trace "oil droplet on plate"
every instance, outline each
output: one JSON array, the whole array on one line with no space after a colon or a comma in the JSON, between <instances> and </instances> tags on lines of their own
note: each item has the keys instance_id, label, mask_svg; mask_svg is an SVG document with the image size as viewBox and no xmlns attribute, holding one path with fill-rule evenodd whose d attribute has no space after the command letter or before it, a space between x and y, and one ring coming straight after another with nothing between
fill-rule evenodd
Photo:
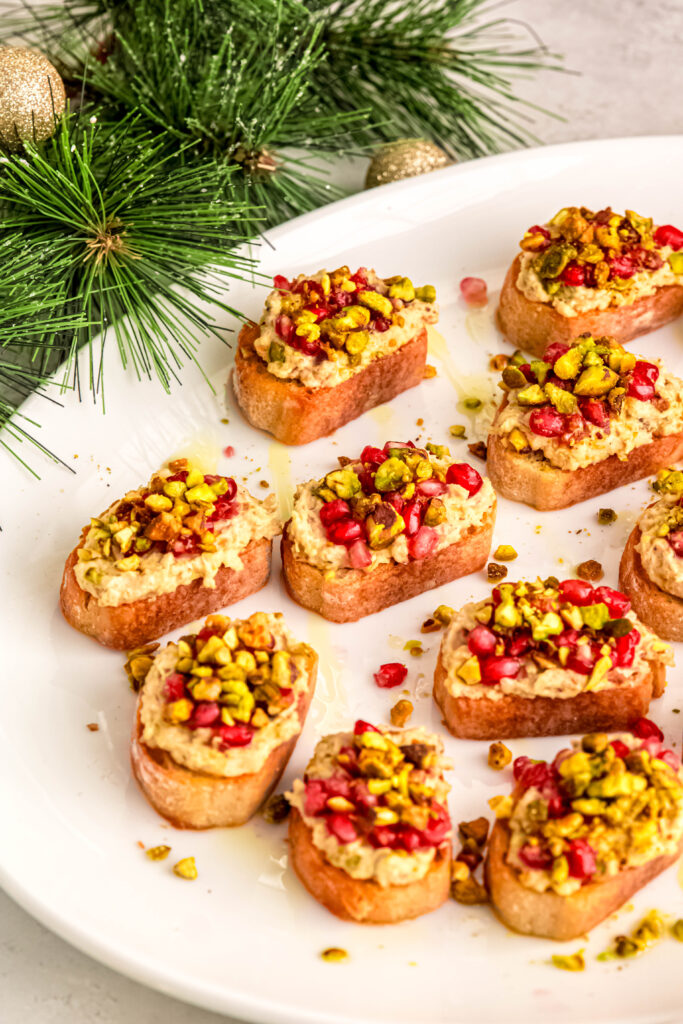
<instances>
[{"instance_id":1,"label":"oil droplet on plate","mask_svg":"<svg viewBox=\"0 0 683 1024\"><path fill-rule=\"evenodd\" d=\"M221 448L217 434L213 430L207 429L201 431L187 439L170 458L169 461L179 458L185 458L204 473L213 473L217 471Z\"/></svg>"},{"instance_id":2,"label":"oil droplet on plate","mask_svg":"<svg viewBox=\"0 0 683 1024\"><path fill-rule=\"evenodd\" d=\"M291 474L291 460L287 447L279 442L272 442L269 447L268 460L269 469L274 479L274 484L278 498L280 515L283 521L289 519L292 511L294 489Z\"/></svg>"},{"instance_id":3,"label":"oil droplet on plate","mask_svg":"<svg viewBox=\"0 0 683 1024\"><path fill-rule=\"evenodd\" d=\"M319 656L318 680L310 714L322 734L345 728L349 726L349 709L347 695L342 683L343 663L342 659L333 646L330 637L330 631L328 623L316 614L309 614L308 640Z\"/></svg>"}]
</instances>

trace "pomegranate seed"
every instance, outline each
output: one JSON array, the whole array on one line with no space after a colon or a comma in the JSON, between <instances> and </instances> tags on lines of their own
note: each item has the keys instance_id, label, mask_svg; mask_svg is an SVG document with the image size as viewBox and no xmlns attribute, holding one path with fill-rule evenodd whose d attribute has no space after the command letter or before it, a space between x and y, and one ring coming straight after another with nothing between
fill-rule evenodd
<instances>
[{"instance_id":1,"label":"pomegranate seed","mask_svg":"<svg viewBox=\"0 0 683 1024\"><path fill-rule=\"evenodd\" d=\"M408 853L412 852L420 846L424 845L422 841L422 835L416 828L403 826L399 831L397 837L396 848L404 848Z\"/></svg>"},{"instance_id":2,"label":"pomegranate seed","mask_svg":"<svg viewBox=\"0 0 683 1024\"><path fill-rule=\"evenodd\" d=\"M520 848L519 853L519 858L526 867L537 870L547 870L552 864L553 858L549 851L539 846L527 843Z\"/></svg>"},{"instance_id":3,"label":"pomegranate seed","mask_svg":"<svg viewBox=\"0 0 683 1024\"><path fill-rule=\"evenodd\" d=\"M286 342L290 342L292 337L294 324L290 317L284 314L281 314L276 317L275 324L275 330L279 337Z\"/></svg>"},{"instance_id":4,"label":"pomegranate seed","mask_svg":"<svg viewBox=\"0 0 683 1024\"><path fill-rule=\"evenodd\" d=\"M379 730L373 725L364 720L356 720L354 727L354 735L360 735L367 731L374 732L379 732Z\"/></svg>"},{"instance_id":5,"label":"pomegranate seed","mask_svg":"<svg viewBox=\"0 0 683 1024\"><path fill-rule=\"evenodd\" d=\"M176 558L182 557L182 556L195 554L198 550L197 540L195 535L191 535L186 537L181 537L173 542L170 549Z\"/></svg>"},{"instance_id":6,"label":"pomegranate seed","mask_svg":"<svg viewBox=\"0 0 683 1024\"><path fill-rule=\"evenodd\" d=\"M626 758L630 752L629 747L622 741L618 739L611 741L611 745L615 752L616 756L622 759Z\"/></svg>"},{"instance_id":7,"label":"pomegranate seed","mask_svg":"<svg viewBox=\"0 0 683 1024\"><path fill-rule=\"evenodd\" d=\"M447 488L446 484L434 478L422 481L416 485L416 492L423 496L430 497L439 496L446 492Z\"/></svg>"},{"instance_id":8,"label":"pomegranate seed","mask_svg":"<svg viewBox=\"0 0 683 1024\"><path fill-rule=\"evenodd\" d=\"M485 656L493 653L497 643L497 638L494 632L482 624L477 624L470 632L467 638L467 645L471 653L480 656Z\"/></svg>"},{"instance_id":9,"label":"pomegranate seed","mask_svg":"<svg viewBox=\"0 0 683 1024\"><path fill-rule=\"evenodd\" d=\"M413 441L389 441L385 443L383 450L385 454L390 455L393 448L406 448L406 447L415 449L416 447Z\"/></svg>"},{"instance_id":10,"label":"pomegranate seed","mask_svg":"<svg viewBox=\"0 0 683 1024\"><path fill-rule=\"evenodd\" d=\"M288 291L292 289L288 279L282 275L275 275L273 278L273 285L275 289Z\"/></svg>"},{"instance_id":11,"label":"pomegranate seed","mask_svg":"<svg viewBox=\"0 0 683 1024\"><path fill-rule=\"evenodd\" d=\"M331 298L335 306L342 309L353 303L352 293L346 292L339 288L336 288L331 290Z\"/></svg>"},{"instance_id":12,"label":"pomegranate seed","mask_svg":"<svg viewBox=\"0 0 683 1024\"><path fill-rule=\"evenodd\" d=\"M585 272L584 267L577 263L572 261L565 267L560 276L564 284L570 286L582 286L585 282Z\"/></svg>"},{"instance_id":13,"label":"pomegranate seed","mask_svg":"<svg viewBox=\"0 0 683 1024\"><path fill-rule=\"evenodd\" d=\"M335 544L349 546L362 537L363 529L361 524L351 519L346 519L337 522L333 522L326 530L326 534L329 541Z\"/></svg>"},{"instance_id":14,"label":"pomegranate seed","mask_svg":"<svg viewBox=\"0 0 683 1024\"><path fill-rule=\"evenodd\" d=\"M544 361L553 366L557 360L569 350L569 346L561 342L554 342L547 348L543 357Z\"/></svg>"},{"instance_id":15,"label":"pomegranate seed","mask_svg":"<svg viewBox=\"0 0 683 1024\"><path fill-rule=\"evenodd\" d=\"M351 280L360 288L365 290L368 286L367 268L361 266L352 276ZM374 291L376 289L370 289Z\"/></svg>"},{"instance_id":16,"label":"pomegranate seed","mask_svg":"<svg viewBox=\"0 0 683 1024\"><path fill-rule=\"evenodd\" d=\"M386 663L380 666L378 672L374 673L374 680L377 686L381 688L393 688L402 684L407 676L407 669L402 663Z\"/></svg>"},{"instance_id":17,"label":"pomegranate seed","mask_svg":"<svg viewBox=\"0 0 683 1024\"><path fill-rule=\"evenodd\" d=\"M525 378L530 382L537 382L534 374L529 363L524 363L519 366L520 371L524 374Z\"/></svg>"},{"instance_id":18,"label":"pomegranate seed","mask_svg":"<svg viewBox=\"0 0 683 1024\"><path fill-rule=\"evenodd\" d=\"M679 557L683 557L683 530L679 530L667 534L666 539L674 552Z\"/></svg>"},{"instance_id":19,"label":"pomegranate seed","mask_svg":"<svg viewBox=\"0 0 683 1024\"><path fill-rule=\"evenodd\" d=\"M586 840L578 838L570 841L568 850L566 854L569 866L569 875L574 878L583 879L589 878L595 873L597 864L596 855L594 850Z\"/></svg>"},{"instance_id":20,"label":"pomegranate seed","mask_svg":"<svg viewBox=\"0 0 683 1024\"><path fill-rule=\"evenodd\" d=\"M611 273L611 278L627 279L633 276L638 269L634 261L628 253L623 255L616 257L608 261Z\"/></svg>"},{"instance_id":21,"label":"pomegranate seed","mask_svg":"<svg viewBox=\"0 0 683 1024\"><path fill-rule=\"evenodd\" d=\"M657 228L654 237L656 242L660 247L668 246L677 251L683 248L683 232L672 225L662 225Z\"/></svg>"},{"instance_id":22,"label":"pomegranate seed","mask_svg":"<svg viewBox=\"0 0 683 1024\"><path fill-rule=\"evenodd\" d=\"M611 618L622 618L627 614L631 607L631 601L626 595L607 586L600 586L594 590L594 599L596 603L602 602L607 606L609 614Z\"/></svg>"},{"instance_id":23,"label":"pomegranate seed","mask_svg":"<svg viewBox=\"0 0 683 1024\"><path fill-rule=\"evenodd\" d=\"M597 399L585 398L580 400L579 405L581 413L586 420L601 428L606 428L609 424L609 416L603 402Z\"/></svg>"},{"instance_id":24,"label":"pomegranate seed","mask_svg":"<svg viewBox=\"0 0 683 1024\"><path fill-rule=\"evenodd\" d=\"M559 583L559 597L561 601L565 601L578 606L585 606L595 603L594 590L592 584L586 581L575 579L568 579Z\"/></svg>"},{"instance_id":25,"label":"pomegranate seed","mask_svg":"<svg viewBox=\"0 0 683 1024\"><path fill-rule=\"evenodd\" d=\"M597 657L591 643L577 645L571 652L567 660L566 665L566 669L585 675L589 675L592 671Z\"/></svg>"},{"instance_id":26,"label":"pomegranate seed","mask_svg":"<svg viewBox=\"0 0 683 1024\"><path fill-rule=\"evenodd\" d=\"M337 838L340 843L346 844L354 841L358 836L355 826L349 816L344 814L335 813L326 818L326 822L328 831Z\"/></svg>"},{"instance_id":27,"label":"pomegranate seed","mask_svg":"<svg viewBox=\"0 0 683 1024\"><path fill-rule=\"evenodd\" d=\"M529 633L520 633L512 638L508 641L506 653L512 657L519 657L526 653L532 646L531 637Z\"/></svg>"},{"instance_id":28,"label":"pomegranate seed","mask_svg":"<svg viewBox=\"0 0 683 1024\"><path fill-rule=\"evenodd\" d=\"M572 648L575 647L580 633L574 629L565 629L557 636L555 641L558 647L568 647Z\"/></svg>"},{"instance_id":29,"label":"pomegranate seed","mask_svg":"<svg viewBox=\"0 0 683 1024\"><path fill-rule=\"evenodd\" d=\"M635 365L632 372L633 378L639 381L644 381L651 384L655 384L659 378L660 372L659 367L655 364L642 360L638 360Z\"/></svg>"},{"instance_id":30,"label":"pomegranate seed","mask_svg":"<svg viewBox=\"0 0 683 1024\"><path fill-rule=\"evenodd\" d=\"M527 234L535 235L539 234L543 236L546 240L550 241L550 233L547 228L539 225L534 225L528 229Z\"/></svg>"},{"instance_id":31,"label":"pomegranate seed","mask_svg":"<svg viewBox=\"0 0 683 1024\"><path fill-rule=\"evenodd\" d=\"M392 322L388 319L383 317L377 316L373 321L372 325L374 330L380 333L384 333L392 326Z\"/></svg>"},{"instance_id":32,"label":"pomegranate seed","mask_svg":"<svg viewBox=\"0 0 683 1024\"><path fill-rule=\"evenodd\" d=\"M304 807L305 814L308 816L315 816L321 813L326 807L326 802L328 798L328 792L323 780L314 779L307 782L305 786Z\"/></svg>"},{"instance_id":33,"label":"pomegranate seed","mask_svg":"<svg viewBox=\"0 0 683 1024\"><path fill-rule=\"evenodd\" d=\"M450 817L445 809L438 804L433 807L438 812L436 816L429 819L428 823L422 831L422 836L428 845L439 845L446 836L451 827Z\"/></svg>"},{"instance_id":34,"label":"pomegranate seed","mask_svg":"<svg viewBox=\"0 0 683 1024\"><path fill-rule=\"evenodd\" d=\"M567 426L567 417L550 406L546 406L533 410L530 415L529 424L532 431L539 436L550 437L555 437L565 433Z\"/></svg>"},{"instance_id":35,"label":"pomegranate seed","mask_svg":"<svg viewBox=\"0 0 683 1024\"><path fill-rule=\"evenodd\" d=\"M363 569L369 566L372 561L372 554L368 546L364 540L359 539L348 547L348 556L351 567L355 569Z\"/></svg>"},{"instance_id":36,"label":"pomegranate seed","mask_svg":"<svg viewBox=\"0 0 683 1024\"><path fill-rule=\"evenodd\" d=\"M366 781L360 778L353 780L350 787L351 797L354 803L362 808L371 808L377 806L379 802L378 796L370 793Z\"/></svg>"},{"instance_id":37,"label":"pomegranate seed","mask_svg":"<svg viewBox=\"0 0 683 1024\"><path fill-rule=\"evenodd\" d=\"M513 763L513 776L523 789L535 788L542 789L550 784L554 784L556 775L553 766L544 761L534 763L530 758L522 756L515 759Z\"/></svg>"},{"instance_id":38,"label":"pomegranate seed","mask_svg":"<svg viewBox=\"0 0 683 1024\"><path fill-rule=\"evenodd\" d=\"M320 520L325 527L339 520L351 517L351 510L349 504L344 500L339 498L324 504L320 510Z\"/></svg>"},{"instance_id":39,"label":"pomegranate seed","mask_svg":"<svg viewBox=\"0 0 683 1024\"><path fill-rule=\"evenodd\" d=\"M223 747L245 746L251 743L253 736L253 732L245 725L231 725L233 726L222 725L217 731L221 739Z\"/></svg>"},{"instance_id":40,"label":"pomegranate seed","mask_svg":"<svg viewBox=\"0 0 683 1024\"><path fill-rule=\"evenodd\" d=\"M474 277L465 277L460 282L460 290L463 297L468 306L475 308L486 306L488 300L486 283L483 279Z\"/></svg>"},{"instance_id":41,"label":"pomegranate seed","mask_svg":"<svg viewBox=\"0 0 683 1024\"><path fill-rule=\"evenodd\" d=\"M188 722L189 728L201 728L211 726L220 717L220 708L217 703L211 702L202 702L195 705L192 715Z\"/></svg>"},{"instance_id":42,"label":"pomegranate seed","mask_svg":"<svg viewBox=\"0 0 683 1024\"><path fill-rule=\"evenodd\" d=\"M663 761L676 772L678 772L681 766L681 762L675 752L669 749L662 751L657 755L659 759Z\"/></svg>"},{"instance_id":43,"label":"pomegranate seed","mask_svg":"<svg viewBox=\"0 0 683 1024\"><path fill-rule=\"evenodd\" d=\"M422 525L415 534L409 537L407 541L408 553L411 558L415 560L421 560L431 555L437 547L438 541L438 536L435 529Z\"/></svg>"},{"instance_id":44,"label":"pomegranate seed","mask_svg":"<svg viewBox=\"0 0 683 1024\"><path fill-rule=\"evenodd\" d=\"M235 453L235 448L231 445L227 445L223 450L223 454L227 457L232 457Z\"/></svg>"},{"instance_id":45,"label":"pomegranate seed","mask_svg":"<svg viewBox=\"0 0 683 1024\"><path fill-rule=\"evenodd\" d=\"M362 490L367 494L372 494L375 490L373 470L368 469L356 472L361 483Z\"/></svg>"},{"instance_id":46,"label":"pomegranate seed","mask_svg":"<svg viewBox=\"0 0 683 1024\"><path fill-rule=\"evenodd\" d=\"M617 638L616 643L616 659L615 663L617 667L628 668L633 665L635 654L635 650L640 639L640 634L638 630L634 628L625 636Z\"/></svg>"},{"instance_id":47,"label":"pomegranate seed","mask_svg":"<svg viewBox=\"0 0 683 1024\"><path fill-rule=\"evenodd\" d=\"M477 493L480 489L483 483L483 479L476 469L466 463L454 463L449 467L446 477L447 484L456 484L466 490L470 497Z\"/></svg>"},{"instance_id":48,"label":"pomegranate seed","mask_svg":"<svg viewBox=\"0 0 683 1024\"><path fill-rule=\"evenodd\" d=\"M482 854L469 850L464 850L459 853L455 859L467 865L471 872L475 870L482 859Z\"/></svg>"},{"instance_id":49,"label":"pomegranate seed","mask_svg":"<svg viewBox=\"0 0 683 1024\"><path fill-rule=\"evenodd\" d=\"M664 737L662 732L654 722L646 718L642 717L635 722L631 729L634 736L643 739L649 739L653 738L662 743Z\"/></svg>"},{"instance_id":50,"label":"pomegranate seed","mask_svg":"<svg viewBox=\"0 0 683 1024\"><path fill-rule=\"evenodd\" d=\"M361 451L360 460L364 463L369 463L378 466L386 460L387 456L382 449L368 445Z\"/></svg>"},{"instance_id":51,"label":"pomegranate seed","mask_svg":"<svg viewBox=\"0 0 683 1024\"><path fill-rule=\"evenodd\" d=\"M289 343L291 346L305 354L312 356L318 355L320 351L320 345L316 342L310 342L296 334L290 336Z\"/></svg>"},{"instance_id":52,"label":"pomegranate seed","mask_svg":"<svg viewBox=\"0 0 683 1024\"><path fill-rule=\"evenodd\" d=\"M384 493L384 500L391 504L397 512L401 513L406 503L405 500L398 491Z\"/></svg>"},{"instance_id":53,"label":"pomegranate seed","mask_svg":"<svg viewBox=\"0 0 683 1024\"><path fill-rule=\"evenodd\" d=\"M413 500L405 505L402 513L405 525L404 532L408 538L414 536L420 528L421 522L421 505L417 500Z\"/></svg>"},{"instance_id":54,"label":"pomegranate seed","mask_svg":"<svg viewBox=\"0 0 683 1024\"><path fill-rule=\"evenodd\" d=\"M311 305L306 307L306 311L313 313L316 317L316 322L319 322L329 316L330 312L329 307L322 305Z\"/></svg>"},{"instance_id":55,"label":"pomegranate seed","mask_svg":"<svg viewBox=\"0 0 683 1024\"><path fill-rule=\"evenodd\" d=\"M179 673L173 673L167 677L164 687L164 695L167 700L172 702L180 699L184 697L185 689L185 677Z\"/></svg>"},{"instance_id":56,"label":"pomegranate seed","mask_svg":"<svg viewBox=\"0 0 683 1024\"><path fill-rule=\"evenodd\" d=\"M496 683L505 678L515 678L521 667L521 663L518 658L504 656L492 656L486 658L480 662L482 674L482 683Z\"/></svg>"},{"instance_id":57,"label":"pomegranate seed","mask_svg":"<svg viewBox=\"0 0 683 1024\"><path fill-rule=\"evenodd\" d=\"M631 377L627 386L627 396L642 401L650 401L654 398L656 393L654 385L646 381Z\"/></svg>"},{"instance_id":58,"label":"pomegranate seed","mask_svg":"<svg viewBox=\"0 0 683 1024\"><path fill-rule=\"evenodd\" d=\"M375 847L384 847L395 848L398 838L393 828L389 826L375 826L368 835L369 842Z\"/></svg>"},{"instance_id":59,"label":"pomegranate seed","mask_svg":"<svg viewBox=\"0 0 683 1024\"><path fill-rule=\"evenodd\" d=\"M342 796L348 799L350 795L350 780L346 775L337 773L324 780L326 792L328 796Z\"/></svg>"}]
</instances>

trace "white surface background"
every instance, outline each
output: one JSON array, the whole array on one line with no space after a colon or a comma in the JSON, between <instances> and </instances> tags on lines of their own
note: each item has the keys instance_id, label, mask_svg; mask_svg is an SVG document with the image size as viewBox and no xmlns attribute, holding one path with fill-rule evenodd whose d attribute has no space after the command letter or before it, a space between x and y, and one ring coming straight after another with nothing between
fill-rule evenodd
<instances>
[{"instance_id":1,"label":"white surface background","mask_svg":"<svg viewBox=\"0 0 683 1024\"><path fill-rule=\"evenodd\" d=\"M582 73L580 77L543 74L522 85L521 91L530 101L548 107L564 117L564 122L538 116L535 125L538 136L548 143L578 139L653 133L677 133L683 131L683 111L678 93L681 46L683 42L683 3L679 0L622 0L618 5L597 0L522 0L501 6L499 13L530 22L551 51L565 53L567 66ZM226 1019L182 1004L121 977L75 950L34 921L6 896L0 894L0 1016L2 1024L88 1024L99 1021L115 1024L209 1024ZM361 186L365 165L344 167L336 177L346 184Z\"/></svg>"}]
</instances>

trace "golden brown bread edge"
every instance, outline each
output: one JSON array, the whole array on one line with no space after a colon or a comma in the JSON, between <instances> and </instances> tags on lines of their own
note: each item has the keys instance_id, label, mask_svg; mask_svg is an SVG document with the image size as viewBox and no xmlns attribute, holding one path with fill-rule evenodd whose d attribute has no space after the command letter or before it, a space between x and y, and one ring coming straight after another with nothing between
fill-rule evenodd
<instances>
[{"instance_id":1,"label":"golden brown bread edge","mask_svg":"<svg viewBox=\"0 0 683 1024\"><path fill-rule=\"evenodd\" d=\"M539 510L553 510L567 507L655 473L660 469L683 458L683 432L664 436L632 450L624 461L615 454L599 462L570 471L558 469L545 460L541 460L517 452L505 446L500 435L491 432L487 441L487 472L498 495L527 504ZM499 411L505 407L505 398Z\"/></svg>"},{"instance_id":2,"label":"golden brown bread edge","mask_svg":"<svg viewBox=\"0 0 683 1024\"><path fill-rule=\"evenodd\" d=\"M497 820L491 833L484 868L485 880L494 912L504 925L519 933L563 941L571 940L587 933L626 902L639 890L677 860L683 851L683 839L675 853L657 857L640 866L623 869L616 875L600 881L588 883L569 896L561 896L551 891L539 893L522 885L515 873L505 860L510 838L508 824Z\"/></svg>"},{"instance_id":3,"label":"golden brown bread edge","mask_svg":"<svg viewBox=\"0 0 683 1024\"><path fill-rule=\"evenodd\" d=\"M286 525L282 536L281 549L284 581L290 597L302 606L319 614L332 622L352 622L480 569L485 565L490 548L495 519L495 502L480 525L470 527L458 541L424 559L401 564L384 564L369 572L352 569L342 569L331 579L326 579L324 571L294 556Z\"/></svg>"},{"instance_id":4,"label":"golden brown bread edge","mask_svg":"<svg viewBox=\"0 0 683 1024\"><path fill-rule=\"evenodd\" d=\"M243 570L220 567L215 577L215 588L204 587L201 577L172 591L112 607L99 605L94 597L79 586L74 572L78 549L84 542L88 527L84 527L78 545L67 558L60 590L60 607L65 618L72 627L96 640L105 647L120 650L129 650L155 639L171 630L240 600L265 586L269 578L272 547L272 540L264 538L250 543L240 554L243 564Z\"/></svg>"},{"instance_id":5,"label":"golden brown bread edge","mask_svg":"<svg viewBox=\"0 0 683 1024\"><path fill-rule=\"evenodd\" d=\"M405 885L391 885L384 887L373 880L354 879L342 869L331 864L313 842L312 833L297 809L293 808L290 816L289 839L291 862L299 879L314 898L339 918L364 924L390 924L417 917L435 910L449 898L450 885L451 843L446 843L438 848L432 866L423 878Z\"/></svg>"},{"instance_id":6,"label":"golden brown bread edge","mask_svg":"<svg viewBox=\"0 0 683 1024\"><path fill-rule=\"evenodd\" d=\"M640 541L641 531L637 524L628 539L620 561L619 574L619 587L631 600L632 606L637 615L646 625L650 625L662 639L670 641L683 641L683 600L663 590L648 577L636 546Z\"/></svg>"},{"instance_id":7,"label":"golden brown bread edge","mask_svg":"<svg viewBox=\"0 0 683 1024\"><path fill-rule=\"evenodd\" d=\"M508 271L502 288L496 317L499 327L507 341L541 359L548 345L557 342L569 343L584 332L597 336L612 336L622 344L671 322L683 312L683 285L669 285L659 288L651 295L645 296L626 306L586 312L573 317L565 317L548 304L529 300L516 286L521 258L518 254Z\"/></svg>"},{"instance_id":8,"label":"golden brown bread edge","mask_svg":"<svg viewBox=\"0 0 683 1024\"><path fill-rule=\"evenodd\" d=\"M334 432L337 428L421 382L427 357L427 331L424 327L408 342L395 352L372 361L366 368L335 387L310 388L295 380L282 380L269 373L264 362L255 351L254 343L260 332L259 325L244 324L239 334L232 380L237 401L246 419L254 426L266 431L283 443L290 445L302 445Z\"/></svg>"},{"instance_id":9,"label":"golden brown bread edge","mask_svg":"<svg viewBox=\"0 0 683 1024\"><path fill-rule=\"evenodd\" d=\"M498 699L455 697L448 691L446 684L447 674L439 651L434 680L433 696L443 715L444 721L451 734L464 739L495 740L508 738L626 730L640 717L646 717L651 699L661 696L666 686L664 665L650 661L648 677L637 685L624 685L616 689L582 693L570 698L527 697L505 694Z\"/></svg>"},{"instance_id":10,"label":"golden brown bread edge","mask_svg":"<svg viewBox=\"0 0 683 1024\"><path fill-rule=\"evenodd\" d=\"M300 736L315 688L318 660L317 655L310 648L307 657L308 686L299 696L296 709L301 729L297 734L273 748L260 769L256 772L226 778L191 770L175 762L169 753L158 748L150 748L142 742L141 695L139 695L135 722L131 743L131 763L134 776L147 800L155 810L177 828L200 829L241 825L252 817L279 781Z\"/></svg>"}]
</instances>

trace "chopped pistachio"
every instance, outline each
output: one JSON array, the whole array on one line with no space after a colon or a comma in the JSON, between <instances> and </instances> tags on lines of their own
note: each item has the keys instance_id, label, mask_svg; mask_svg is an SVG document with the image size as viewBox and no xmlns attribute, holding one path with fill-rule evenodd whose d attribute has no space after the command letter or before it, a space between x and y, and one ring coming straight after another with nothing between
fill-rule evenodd
<instances>
[{"instance_id":1,"label":"chopped pistachio","mask_svg":"<svg viewBox=\"0 0 683 1024\"><path fill-rule=\"evenodd\" d=\"M451 896L457 902L467 905L474 905L488 903L489 899L487 890L475 879L470 874L464 881L454 880L451 885Z\"/></svg>"},{"instance_id":2,"label":"chopped pistachio","mask_svg":"<svg viewBox=\"0 0 683 1024\"><path fill-rule=\"evenodd\" d=\"M482 461L486 461L488 453L486 442L480 442L469 443L468 447L469 451L477 458L481 459Z\"/></svg>"},{"instance_id":3,"label":"chopped pistachio","mask_svg":"<svg viewBox=\"0 0 683 1024\"><path fill-rule=\"evenodd\" d=\"M284 793L274 793L268 799L262 809L262 816L269 824L278 824L284 821L290 813L291 807L287 798Z\"/></svg>"},{"instance_id":4,"label":"chopped pistachio","mask_svg":"<svg viewBox=\"0 0 683 1024\"><path fill-rule=\"evenodd\" d=\"M448 625L451 621L455 613L453 608L445 605L439 605L433 613L433 618L444 625Z\"/></svg>"},{"instance_id":5,"label":"chopped pistachio","mask_svg":"<svg viewBox=\"0 0 683 1024\"><path fill-rule=\"evenodd\" d=\"M582 950L576 953L567 955L553 954L551 958L552 965L560 969L575 972L583 971L585 968L585 962Z\"/></svg>"},{"instance_id":6,"label":"chopped pistachio","mask_svg":"<svg viewBox=\"0 0 683 1024\"><path fill-rule=\"evenodd\" d=\"M465 862L456 859L451 862L451 878L452 882L464 882L470 877L470 870L468 866Z\"/></svg>"},{"instance_id":7,"label":"chopped pistachio","mask_svg":"<svg viewBox=\"0 0 683 1024\"><path fill-rule=\"evenodd\" d=\"M449 432L453 437L465 439L466 437L466 429L464 425L454 424L449 427Z\"/></svg>"},{"instance_id":8,"label":"chopped pistachio","mask_svg":"<svg viewBox=\"0 0 683 1024\"><path fill-rule=\"evenodd\" d=\"M502 352L491 357L489 361L489 367L492 371L501 372L508 365L509 357Z\"/></svg>"},{"instance_id":9,"label":"chopped pistachio","mask_svg":"<svg viewBox=\"0 0 683 1024\"><path fill-rule=\"evenodd\" d=\"M416 657L421 656L424 652L422 642L418 640L409 640L404 645L403 649L409 651L410 655Z\"/></svg>"},{"instance_id":10,"label":"chopped pistachio","mask_svg":"<svg viewBox=\"0 0 683 1024\"><path fill-rule=\"evenodd\" d=\"M683 919L677 919L671 927L671 931L674 938L683 943Z\"/></svg>"},{"instance_id":11,"label":"chopped pistachio","mask_svg":"<svg viewBox=\"0 0 683 1024\"><path fill-rule=\"evenodd\" d=\"M463 400L463 405L465 409L472 411L476 411L481 409L483 403L480 398L474 397L468 397Z\"/></svg>"},{"instance_id":12,"label":"chopped pistachio","mask_svg":"<svg viewBox=\"0 0 683 1024\"><path fill-rule=\"evenodd\" d=\"M173 866L173 872L179 877L189 880L195 880L198 876L198 872L196 866L194 857L190 856L182 859Z\"/></svg>"},{"instance_id":13,"label":"chopped pistachio","mask_svg":"<svg viewBox=\"0 0 683 1024\"><path fill-rule=\"evenodd\" d=\"M481 815L479 818L469 821L463 821L458 824L458 829L459 835L463 843L470 841L480 848L485 845L488 833L489 825L488 819Z\"/></svg>"},{"instance_id":14,"label":"chopped pistachio","mask_svg":"<svg viewBox=\"0 0 683 1024\"><path fill-rule=\"evenodd\" d=\"M497 741L490 745L488 753L488 766L496 770L501 770L507 766L512 760L512 753L503 742Z\"/></svg>"},{"instance_id":15,"label":"chopped pistachio","mask_svg":"<svg viewBox=\"0 0 683 1024\"><path fill-rule=\"evenodd\" d=\"M151 847L146 850L145 853L148 858L153 861L160 861L166 859L171 851L171 847L167 845L158 845L160 846Z\"/></svg>"},{"instance_id":16,"label":"chopped pistachio","mask_svg":"<svg viewBox=\"0 0 683 1024\"><path fill-rule=\"evenodd\" d=\"M487 579L491 582L495 582L504 579L508 573L507 567L494 562L492 562L487 564Z\"/></svg>"},{"instance_id":17,"label":"chopped pistachio","mask_svg":"<svg viewBox=\"0 0 683 1024\"><path fill-rule=\"evenodd\" d=\"M598 581L603 578L604 572L601 563L595 560L591 559L579 564L576 571L578 577L588 581Z\"/></svg>"},{"instance_id":18,"label":"chopped pistachio","mask_svg":"<svg viewBox=\"0 0 683 1024\"><path fill-rule=\"evenodd\" d=\"M597 515L598 523L601 525L610 525L616 521L618 517L616 512L610 508L599 508Z\"/></svg>"},{"instance_id":19,"label":"chopped pistachio","mask_svg":"<svg viewBox=\"0 0 683 1024\"><path fill-rule=\"evenodd\" d=\"M403 728L406 724L413 713L414 707L411 701L406 699L401 699L391 708L390 715L391 724L399 728Z\"/></svg>"},{"instance_id":20,"label":"chopped pistachio","mask_svg":"<svg viewBox=\"0 0 683 1024\"><path fill-rule=\"evenodd\" d=\"M500 561L512 561L518 557L517 551L510 545L500 544L493 553L494 558Z\"/></svg>"},{"instance_id":21,"label":"chopped pistachio","mask_svg":"<svg viewBox=\"0 0 683 1024\"><path fill-rule=\"evenodd\" d=\"M433 378L437 376L437 371L435 367L431 365L427 364L424 369L423 374L423 379L429 379Z\"/></svg>"},{"instance_id":22,"label":"chopped pistachio","mask_svg":"<svg viewBox=\"0 0 683 1024\"><path fill-rule=\"evenodd\" d=\"M349 958L349 955L347 951L341 948L335 947L331 947L322 951L320 955L325 962L341 962Z\"/></svg>"}]
</instances>

